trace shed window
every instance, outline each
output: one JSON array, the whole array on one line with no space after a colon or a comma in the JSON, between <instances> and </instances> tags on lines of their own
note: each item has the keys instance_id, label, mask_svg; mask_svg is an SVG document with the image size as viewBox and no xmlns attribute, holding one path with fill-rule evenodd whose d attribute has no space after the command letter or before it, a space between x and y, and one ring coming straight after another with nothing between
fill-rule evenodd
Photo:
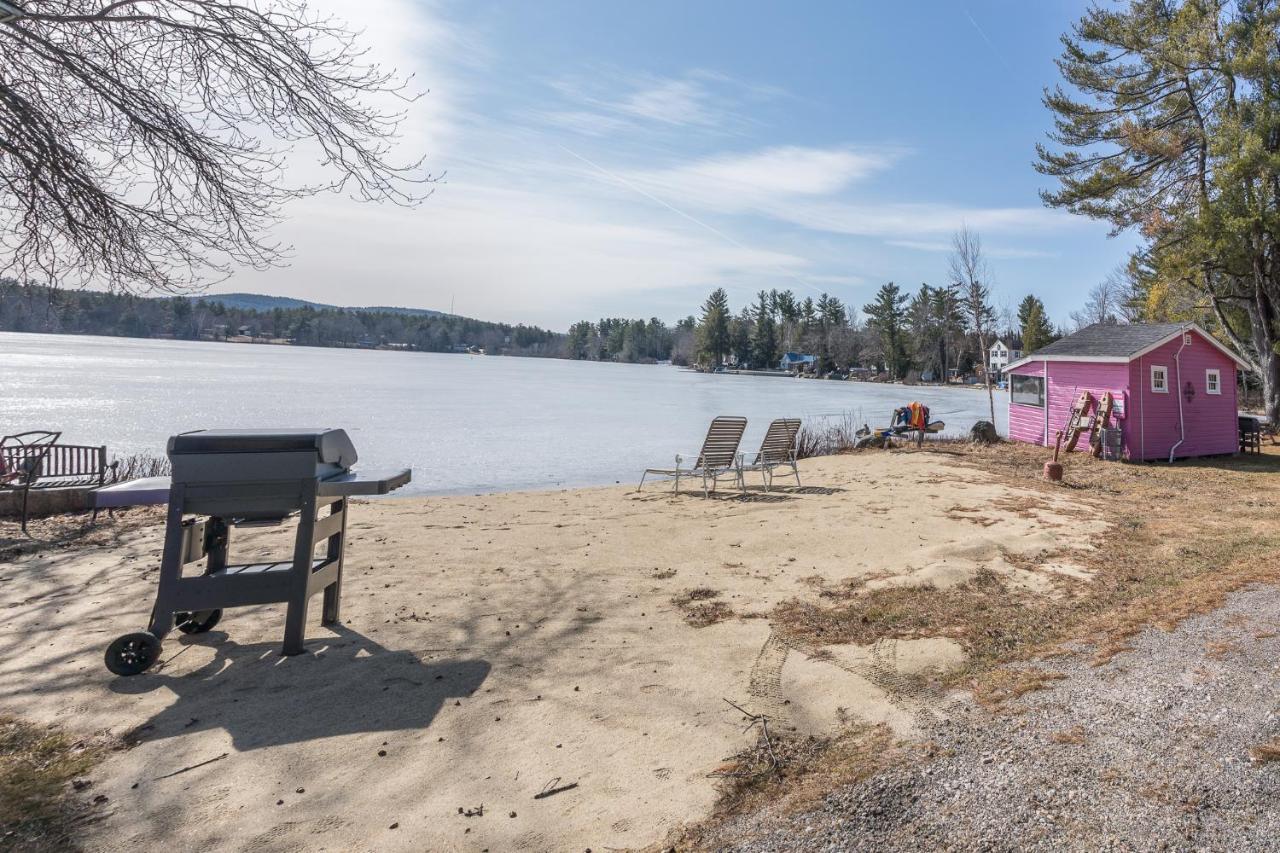
<instances>
[{"instance_id":1,"label":"shed window","mask_svg":"<svg viewBox=\"0 0 1280 853\"><path fill-rule=\"evenodd\" d=\"M1167 366L1157 366L1153 365L1151 368L1151 391L1157 393L1168 393Z\"/></svg>"},{"instance_id":2,"label":"shed window","mask_svg":"<svg viewBox=\"0 0 1280 853\"><path fill-rule=\"evenodd\" d=\"M1031 376L1015 374L1011 376L1011 403L1039 407L1043 407L1045 403L1044 396L1044 378L1039 376Z\"/></svg>"},{"instance_id":3,"label":"shed window","mask_svg":"<svg viewBox=\"0 0 1280 853\"><path fill-rule=\"evenodd\" d=\"M1220 369L1208 369L1206 372L1206 393L1214 395L1221 395Z\"/></svg>"}]
</instances>

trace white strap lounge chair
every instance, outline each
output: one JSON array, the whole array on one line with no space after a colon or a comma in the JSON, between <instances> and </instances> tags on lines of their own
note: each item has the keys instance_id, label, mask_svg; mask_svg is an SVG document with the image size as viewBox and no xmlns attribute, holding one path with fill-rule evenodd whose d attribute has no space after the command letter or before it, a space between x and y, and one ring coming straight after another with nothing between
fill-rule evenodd
<instances>
[{"instance_id":1,"label":"white strap lounge chair","mask_svg":"<svg viewBox=\"0 0 1280 853\"><path fill-rule=\"evenodd\" d=\"M732 473L738 486L745 489L740 467L738 448L747 423L744 417L722 416L713 419L700 452L695 457L685 454L675 454L675 468L659 469L651 468L645 470L637 490L642 488L645 478L651 474L675 478L673 490L678 492L680 479L684 477L702 477L704 498L714 491L719 478L726 473Z\"/></svg>"},{"instance_id":2,"label":"white strap lounge chair","mask_svg":"<svg viewBox=\"0 0 1280 853\"><path fill-rule=\"evenodd\" d=\"M797 463L797 439L801 425L801 419L777 419L771 423L755 457L749 461L744 459L740 471L761 471L763 478L766 492L770 491L775 468L790 466L792 474L782 476L795 476L796 486L801 486Z\"/></svg>"}]
</instances>

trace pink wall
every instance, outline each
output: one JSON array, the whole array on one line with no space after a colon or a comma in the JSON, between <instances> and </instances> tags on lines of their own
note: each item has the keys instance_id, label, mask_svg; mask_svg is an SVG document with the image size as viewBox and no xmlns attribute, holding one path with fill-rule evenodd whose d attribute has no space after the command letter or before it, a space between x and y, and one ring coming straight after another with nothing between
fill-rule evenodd
<instances>
[{"instance_id":1,"label":"pink wall","mask_svg":"<svg viewBox=\"0 0 1280 853\"><path fill-rule=\"evenodd\" d=\"M1236 365L1197 332L1192 332L1192 343L1183 350L1179 360L1174 359L1182 344L1181 337L1130 363L1048 361L1048 441L1044 408L1009 403L1009 439L1052 447L1057 431L1066 427L1074 401L1087 389L1097 400L1107 390L1124 403L1124 414L1116 418L1123 432L1126 455L1131 459L1166 459L1180 436L1178 408L1181 399L1187 438L1175 453L1179 457L1235 453L1238 449ZM1168 393L1151 392L1150 366L1161 365L1168 367ZM1220 395L1207 394L1206 370L1213 368L1220 370ZM1011 372L1020 375L1042 376L1045 363L1033 361ZM1189 403L1183 392L1188 380L1195 391ZM1078 451L1088 448L1087 438L1077 444Z\"/></svg>"},{"instance_id":2,"label":"pink wall","mask_svg":"<svg viewBox=\"0 0 1280 853\"><path fill-rule=\"evenodd\" d=\"M1110 392L1124 411L1124 418L1113 414L1113 420L1125 430L1129 407L1125 396L1129 390L1129 374L1128 365L1121 363L1069 362L1049 362L1049 403L1050 443L1054 441L1056 431L1065 428L1070 418L1072 409L1082 392L1088 391L1097 402L1105 392ZM1076 450L1081 452L1089 450L1089 436L1083 434L1077 443Z\"/></svg>"},{"instance_id":3,"label":"pink wall","mask_svg":"<svg viewBox=\"0 0 1280 853\"><path fill-rule=\"evenodd\" d=\"M1167 459L1171 450L1180 438L1179 405L1181 400L1187 440L1176 450L1176 456L1185 457L1233 453L1238 450L1238 412L1236 364L1197 333L1192 331L1192 343L1175 359L1182 343L1180 338L1130 363L1130 381L1135 401L1126 436L1130 459ZM1160 364L1168 369L1169 393L1151 392L1150 367ZM1220 370L1220 395L1207 394L1206 369ZM1194 391L1189 402L1183 392L1189 381Z\"/></svg>"},{"instance_id":4,"label":"pink wall","mask_svg":"<svg viewBox=\"0 0 1280 853\"><path fill-rule=\"evenodd\" d=\"M1049 361L1048 366L1048 441L1045 440L1045 409L1038 407L1010 404L1010 439L1049 446L1055 444L1057 431L1065 429L1075 402L1084 391L1090 392L1097 401L1107 391L1119 400L1128 391L1129 371L1126 363L1071 362ZM1024 375L1042 375L1043 364L1030 363L1019 368L1014 372ZM1083 436L1076 446L1077 451L1088 450L1088 438ZM1123 428L1124 422L1118 419Z\"/></svg>"}]
</instances>

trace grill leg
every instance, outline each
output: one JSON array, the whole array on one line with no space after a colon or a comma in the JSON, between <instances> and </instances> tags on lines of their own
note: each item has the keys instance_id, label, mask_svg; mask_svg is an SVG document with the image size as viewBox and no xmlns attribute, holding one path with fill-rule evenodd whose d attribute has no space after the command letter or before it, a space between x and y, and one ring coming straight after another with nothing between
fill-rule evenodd
<instances>
[{"instance_id":1,"label":"grill leg","mask_svg":"<svg viewBox=\"0 0 1280 853\"><path fill-rule=\"evenodd\" d=\"M289 602L287 610L285 631L282 654L288 656L304 653L305 628L308 604L305 594L300 601L296 600Z\"/></svg>"},{"instance_id":2,"label":"grill leg","mask_svg":"<svg viewBox=\"0 0 1280 853\"><path fill-rule=\"evenodd\" d=\"M343 519L340 530L328 539L327 558L337 562L336 580L324 589L323 596L322 625L330 625L338 623L340 619L340 602L345 543L347 501L343 499L332 504L331 514L342 513Z\"/></svg>"},{"instance_id":3,"label":"grill leg","mask_svg":"<svg viewBox=\"0 0 1280 853\"><path fill-rule=\"evenodd\" d=\"M152 611L148 630L157 638L163 638L172 628L174 623L173 614L174 610L171 601L181 577L183 536L182 522L185 491L180 484L171 490L157 597Z\"/></svg>"},{"instance_id":4,"label":"grill leg","mask_svg":"<svg viewBox=\"0 0 1280 853\"><path fill-rule=\"evenodd\" d=\"M296 535L294 558L292 573L292 587L288 604L282 654L288 656L303 653L308 604L308 592L311 572L317 507L314 483L310 491L304 495L300 509L300 517Z\"/></svg>"}]
</instances>

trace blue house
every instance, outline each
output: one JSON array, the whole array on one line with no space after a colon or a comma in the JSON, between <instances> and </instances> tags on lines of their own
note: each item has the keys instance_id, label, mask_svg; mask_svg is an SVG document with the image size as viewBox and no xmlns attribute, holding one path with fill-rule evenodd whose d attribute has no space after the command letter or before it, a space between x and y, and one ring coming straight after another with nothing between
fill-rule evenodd
<instances>
[{"instance_id":1,"label":"blue house","mask_svg":"<svg viewBox=\"0 0 1280 853\"><path fill-rule=\"evenodd\" d=\"M794 370L798 368L802 369L814 364L817 360L815 355L801 354L793 352L786 352L780 360L780 369L785 370Z\"/></svg>"}]
</instances>

